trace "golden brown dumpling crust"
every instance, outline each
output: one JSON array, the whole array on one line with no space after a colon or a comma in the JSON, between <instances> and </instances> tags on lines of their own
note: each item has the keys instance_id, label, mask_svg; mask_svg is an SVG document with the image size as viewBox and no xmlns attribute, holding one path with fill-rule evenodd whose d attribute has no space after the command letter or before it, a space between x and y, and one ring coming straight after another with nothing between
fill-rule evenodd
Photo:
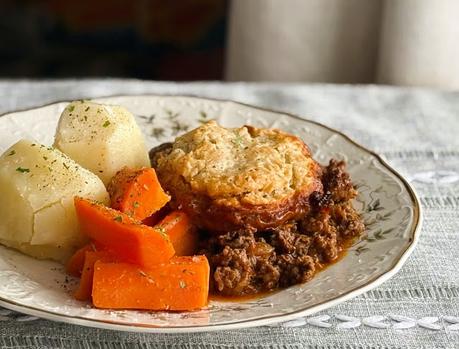
<instances>
[{"instance_id":1,"label":"golden brown dumpling crust","mask_svg":"<svg viewBox=\"0 0 459 349\"><path fill-rule=\"evenodd\" d=\"M173 197L172 205L187 212L198 226L212 231L219 232L243 228L263 229L276 226L288 220L300 218L306 214L309 208L309 196L316 191L323 191L320 179L321 167L312 159L309 149L299 138L275 129L261 129L249 126L238 128L224 128L211 121L177 138L172 145L155 152L153 162L162 185Z\"/></svg>"}]
</instances>

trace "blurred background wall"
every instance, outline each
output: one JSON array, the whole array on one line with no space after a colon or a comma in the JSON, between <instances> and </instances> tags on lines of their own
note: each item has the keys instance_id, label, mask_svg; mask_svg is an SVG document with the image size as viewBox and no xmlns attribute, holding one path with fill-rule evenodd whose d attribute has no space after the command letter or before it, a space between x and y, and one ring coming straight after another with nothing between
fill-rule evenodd
<instances>
[{"instance_id":1,"label":"blurred background wall","mask_svg":"<svg viewBox=\"0 0 459 349\"><path fill-rule=\"evenodd\" d=\"M233 0L231 8L226 76L231 80L311 81L316 82L361 83L373 82L375 78L378 43L382 2L378 0L263 0Z\"/></svg>"},{"instance_id":2,"label":"blurred background wall","mask_svg":"<svg viewBox=\"0 0 459 349\"><path fill-rule=\"evenodd\" d=\"M454 0L258 0L233 0L231 5L226 76L229 80L256 80L325 82L346 83L382 83L386 84L430 86L444 88L459 88L459 1Z\"/></svg>"},{"instance_id":3,"label":"blurred background wall","mask_svg":"<svg viewBox=\"0 0 459 349\"><path fill-rule=\"evenodd\" d=\"M430 86L451 89L459 88L459 1L455 0L170 0L78 0L1 0L0 5L0 77L128 77L159 80L203 80L288 81L346 83L377 83L401 85Z\"/></svg>"}]
</instances>

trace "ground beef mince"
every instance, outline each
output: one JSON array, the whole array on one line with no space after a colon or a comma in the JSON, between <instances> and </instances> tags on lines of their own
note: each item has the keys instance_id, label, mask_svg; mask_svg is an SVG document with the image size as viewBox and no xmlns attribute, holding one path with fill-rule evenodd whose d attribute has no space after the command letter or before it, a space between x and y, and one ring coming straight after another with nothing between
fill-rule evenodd
<instances>
[{"instance_id":1,"label":"ground beef mince","mask_svg":"<svg viewBox=\"0 0 459 349\"><path fill-rule=\"evenodd\" d=\"M311 195L311 209L307 215L300 220L287 223L281 226L263 231L249 230L238 230L216 236L203 232L201 251L208 257L211 267L211 289L213 293L231 296L239 296L272 290L308 281L321 269L337 260L342 251L365 230L362 219L352 206L351 201L357 193L346 171L344 162L331 160L328 166L324 167L322 176L323 192Z\"/></svg>"},{"instance_id":2,"label":"ground beef mince","mask_svg":"<svg viewBox=\"0 0 459 349\"><path fill-rule=\"evenodd\" d=\"M324 197L331 200L336 203L340 203L349 201L357 196L357 192L352 183L349 174L345 170L345 162L332 159L329 164L325 169L322 176L322 181L324 188Z\"/></svg>"}]
</instances>

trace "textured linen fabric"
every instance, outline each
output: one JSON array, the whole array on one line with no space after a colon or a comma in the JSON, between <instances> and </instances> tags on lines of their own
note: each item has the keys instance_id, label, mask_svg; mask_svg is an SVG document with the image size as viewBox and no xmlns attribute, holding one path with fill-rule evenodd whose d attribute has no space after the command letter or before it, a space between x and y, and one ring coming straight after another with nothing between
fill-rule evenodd
<instances>
[{"instance_id":1,"label":"textured linen fabric","mask_svg":"<svg viewBox=\"0 0 459 349\"><path fill-rule=\"evenodd\" d=\"M459 92L368 86L307 85L299 84L190 83L186 84L107 79L102 80L20 81L0 80L0 113L27 108L61 100L124 94L189 94L230 99L291 112L320 122L342 131L360 143L381 154L414 185L420 197L424 211L424 222L419 244L401 271L390 280L372 291L310 317L275 326L209 333L171 335L126 333L75 326L38 319L0 308L0 348L128 348L132 347L147 348L173 347L178 348L348 348L459 348Z\"/></svg>"}]
</instances>

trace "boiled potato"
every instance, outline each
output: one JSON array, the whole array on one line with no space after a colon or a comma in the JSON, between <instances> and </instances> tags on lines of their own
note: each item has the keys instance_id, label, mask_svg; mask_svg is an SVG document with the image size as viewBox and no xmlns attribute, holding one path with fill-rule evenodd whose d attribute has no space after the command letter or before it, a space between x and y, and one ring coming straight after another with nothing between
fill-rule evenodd
<instances>
[{"instance_id":1,"label":"boiled potato","mask_svg":"<svg viewBox=\"0 0 459 349\"><path fill-rule=\"evenodd\" d=\"M96 200L108 204L109 200L108 194L101 180L95 175L78 164L55 148L45 146L25 140L21 140L6 151L0 158L0 242L6 245L20 250L26 253L37 257L61 260L71 253L86 240L78 231L78 225L73 200L75 195Z\"/></svg>"},{"instance_id":2,"label":"boiled potato","mask_svg":"<svg viewBox=\"0 0 459 349\"><path fill-rule=\"evenodd\" d=\"M150 167L148 154L142 134L132 114L124 108L120 106L105 105L84 101L77 101L69 104L61 115L56 133L54 146L70 157L82 166L99 176L106 186L117 171L125 166L133 168L144 167Z\"/></svg>"}]
</instances>

